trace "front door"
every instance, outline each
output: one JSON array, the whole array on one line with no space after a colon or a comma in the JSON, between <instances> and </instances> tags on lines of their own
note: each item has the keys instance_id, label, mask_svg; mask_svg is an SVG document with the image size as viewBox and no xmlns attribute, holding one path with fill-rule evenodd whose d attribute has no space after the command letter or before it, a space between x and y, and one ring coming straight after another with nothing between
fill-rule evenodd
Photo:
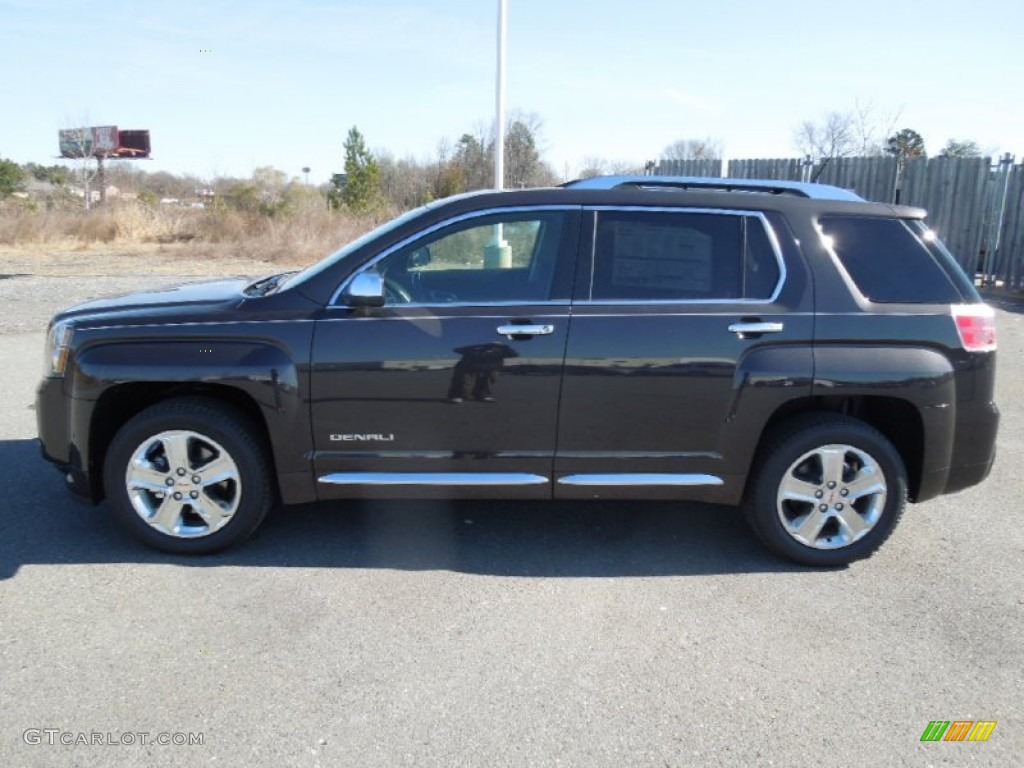
<instances>
[{"instance_id":1,"label":"front door","mask_svg":"<svg viewBox=\"0 0 1024 768\"><path fill-rule=\"evenodd\" d=\"M560 387L569 319L569 303L580 221L579 209L541 209L505 211L460 218L380 254L362 269L377 272L384 281L386 302L380 309L355 309L340 305L329 307L325 318L317 323L313 346L312 418L315 447L314 466L321 498L429 496L492 498L550 497Z\"/></svg>"}]
</instances>

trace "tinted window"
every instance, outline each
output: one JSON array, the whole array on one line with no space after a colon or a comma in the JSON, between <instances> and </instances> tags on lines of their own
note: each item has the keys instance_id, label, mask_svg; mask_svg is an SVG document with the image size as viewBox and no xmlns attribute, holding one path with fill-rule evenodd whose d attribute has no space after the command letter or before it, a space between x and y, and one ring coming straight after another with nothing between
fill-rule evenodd
<instances>
[{"instance_id":1,"label":"tinted window","mask_svg":"<svg viewBox=\"0 0 1024 768\"><path fill-rule=\"evenodd\" d=\"M862 294L872 302L927 303L951 303L961 301L961 297L945 272L914 233L901 220L864 217L825 217L820 220L821 229L829 239L828 243Z\"/></svg>"},{"instance_id":2,"label":"tinted window","mask_svg":"<svg viewBox=\"0 0 1024 768\"><path fill-rule=\"evenodd\" d=\"M567 286L555 291L556 266L566 228L564 214L557 212L533 213L481 218L455 224L384 257L375 266L384 279L387 305L415 303L471 303L544 301L554 298L567 298Z\"/></svg>"},{"instance_id":3,"label":"tinted window","mask_svg":"<svg viewBox=\"0 0 1024 768\"><path fill-rule=\"evenodd\" d=\"M720 300L770 297L778 281L779 271L777 260L759 219L731 214L628 212L599 213L591 297L595 300Z\"/></svg>"}]
</instances>

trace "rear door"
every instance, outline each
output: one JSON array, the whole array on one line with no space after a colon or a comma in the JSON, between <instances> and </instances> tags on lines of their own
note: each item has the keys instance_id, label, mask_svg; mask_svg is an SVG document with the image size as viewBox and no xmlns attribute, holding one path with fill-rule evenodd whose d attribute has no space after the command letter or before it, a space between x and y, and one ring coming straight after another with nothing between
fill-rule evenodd
<instances>
[{"instance_id":1,"label":"rear door","mask_svg":"<svg viewBox=\"0 0 1024 768\"><path fill-rule=\"evenodd\" d=\"M375 257L362 270L380 273L385 285L385 307L359 310L336 303L317 324L313 352L312 416L315 445L314 461L320 497L383 496L550 497L560 385L568 330L570 298L581 216L579 208L547 207L483 212L448 221Z\"/></svg>"},{"instance_id":2,"label":"rear door","mask_svg":"<svg viewBox=\"0 0 1024 768\"><path fill-rule=\"evenodd\" d=\"M783 253L769 214L753 211L619 208L591 210L582 230L592 234L573 306L573 321L568 342L556 463L556 497L634 496L722 499L724 486L741 482L760 433L742 434L780 400L809 393L812 374L813 313L807 275L797 253Z\"/></svg>"}]
</instances>

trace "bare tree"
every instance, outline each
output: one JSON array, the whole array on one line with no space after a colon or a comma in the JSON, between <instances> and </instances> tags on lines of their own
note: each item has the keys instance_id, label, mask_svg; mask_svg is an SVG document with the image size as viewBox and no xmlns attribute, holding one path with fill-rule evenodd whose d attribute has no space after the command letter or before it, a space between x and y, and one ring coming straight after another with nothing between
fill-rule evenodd
<instances>
[{"instance_id":1,"label":"bare tree","mask_svg":"<svg viewBox=\"0 0 1024 768\"><path fill-rule=\"evenodd\" d=\"M722 140L707 137L703 139L680 139L665 147L661 154L661 158L668 161L679 160L722 159Z\"/></svg>"},{"instance_id":2,"label":"bare tree","mask_svg":"<svg viewBox=\"0 0 1024 768\"><path fill-rule=\"evenodd\" d=\"M946 144L940 152L938 157L947 158L981 157L982 153L977 143L972 140L963 140L949 139Z\"/></svg>"},{"instance_id":3,"label":"bare tree","mask_svg":"<svg viewBox=\"0 0 1024 768\"><path fill-rule=\"evenodd\" d=\"M804 121L794 130L794 145L801 153L824 159L848 156L853 154L857 143L854 137L852 115L848 113L832 111L827 113L818 121Z\"/></svg>"},{"instance_id":4,"label":"bare tree","mask_svg":"<svg viewBox=\"0 0 1024 768\"><path fill-rule=\"evenodd\" d=\"M591 178L609 174L609 164L607 160L598 156L588 156L583 159L583 166L579 173L579 178Z\"/></svg>"},{"instance_id":5,"label":"bare tree","mask_svg":"<svg viewBox=\"0 0 1024 768\"><path fill-rule=\"evenodd\" d=\"M901 116L903 109L891 110L885 110L878 107L872 101L862 102L857 100L849 114L851 118L851 127L855 148L855 154L859 156L877 156L883 154L886 148L886 138L892 135Z\"/></svg>"},{"instance_id":6,"label":"bare tree","mask_svg":"<svg viewBox=\"0 0 1024 768\"><path fill-rule=\"evenodd\" d=\"M828 111L818 121L808 120L801 123L794 129L793 144L801 153L818 161L818 166L812 175L811 181L816 181L832 159L851 156L876 156L884 153L884 139L892 132L901 112L885 112L879 109L871 102L862 103L857 101L852 109L845 111Z\"/></svg>"},{"instance_id":7,"label":"bare tree","mask_svg":"<svg viewBox=\"0 0 1024 768\"><path fill-rule=\"evenodd\" d=\"M85 207L88 211L91 207L91 184L101 169L101 164L98 157L92 130L87 124L81 127L62 129L59 134L60 150L63 157L77 161L76 173L80 180L83 190ZM92 162L94 158L98 159L94 167Z\"/></svg>"},{"instance_id":8,"label":"bare tree","mask_svg":"<svg viewBox=\"0 0 1024 768\"><path fill-rule=\"evenodd\" d=\"M822 159L857 155L862 156L881 155L884 150L884 141L893 131L900 112L884 112L876 108L871 102L863 103L857 102L852 110L827 112L817 121L803 121L794 131L794 146L803 153Z\"/></svg>"},{"instance_id":9,"label":"bare tree","mask_svg":"<svg viewBox=\"0 0 1024 768\"><path fill-rule=\"evenodd\" d=\"M594 155L590 155L583 158L582 167L575 178L589 178L606 175L626 175L631 176L644 174L643 165L631 160L612 160Z\"/></svg>"}]
</instances>

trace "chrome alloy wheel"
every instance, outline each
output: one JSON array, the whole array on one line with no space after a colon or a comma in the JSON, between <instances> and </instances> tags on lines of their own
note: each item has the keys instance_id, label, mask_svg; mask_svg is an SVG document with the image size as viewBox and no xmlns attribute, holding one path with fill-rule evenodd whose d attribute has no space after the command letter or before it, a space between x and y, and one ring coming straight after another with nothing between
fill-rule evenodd
<instances>
[{"instance_id":1,"label":"chrome alloy wheel","mask_svg":"<svg viewBox=\"0 0 1024 768\"><path fill-rule=\"evenodd\" d=\"M141 443L132 454L125 471L125 482L129 499L136 513L153 528L163 534L177 538L195 538L210 535L226 525L238 509L241 497L241 479L239 469L230 454L217 442L197 432L184 430L172 430L158 433Z\"/></svg>"},{"instance_id":2,"label":"chrome alloy wheel","mask_svg":"<svg viewBox=\"0 0 1024 768\"><path fill-rule=\"evenodd\" d=\"M849 445L828 444L805 453L792 463L784 475L778 488L776 508L783 527L792 538L804 545L815 549L830 550L848 546L866 536L878 522L885 508L887 492L886 478L878 462L868 453Z\"/></svg>"}]
</instances>

